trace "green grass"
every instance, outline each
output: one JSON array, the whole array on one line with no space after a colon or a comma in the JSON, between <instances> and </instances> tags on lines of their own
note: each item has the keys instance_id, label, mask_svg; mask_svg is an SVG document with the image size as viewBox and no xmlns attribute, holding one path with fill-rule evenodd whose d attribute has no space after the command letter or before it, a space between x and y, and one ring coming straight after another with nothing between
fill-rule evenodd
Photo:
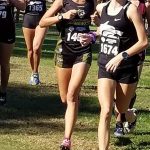
<instances>
[{"instance_id":1,"label":"green grass","mask_svg":"<svg viewBox=\"0 0 150 150\"><path fill-rule=\"evenodd\" d=\"M55 27L50 29L46 37L46 39L43 45L43 51L40 66L40 76L42 83L40 86L34 87L28 85L28 81L31 74L31 70L26 57L26 50L21 28L21 24L17 24L17 38L16 45L11 58L11 72L8 93L8 102L5 107L0 107L0 150L58 150L60 143L63 138L64 130L64 115L65 109L63 105L61 104L57 86L53 57L53 53L57 38L57 34L53 35L51 32L55 31ZM96 60L97 58L97 46L94 46L93 61L91 68L81 91L81 101L77 123L73 135L73 146L72 150L98 150L97 130L99 119L99 106L96 89L97 85L97 69L98 69ZM113 131L115 124L114 116L112 117L111 130L111 142L110 147L114 150L150 150L150 105L149 101L150 97L150 54L148 49L148 52L139 84L137 90L137 101L135 105L139 112L137 126L135 132L120 139L115 138L113 135Z\"/></svg>"}]
</instances>

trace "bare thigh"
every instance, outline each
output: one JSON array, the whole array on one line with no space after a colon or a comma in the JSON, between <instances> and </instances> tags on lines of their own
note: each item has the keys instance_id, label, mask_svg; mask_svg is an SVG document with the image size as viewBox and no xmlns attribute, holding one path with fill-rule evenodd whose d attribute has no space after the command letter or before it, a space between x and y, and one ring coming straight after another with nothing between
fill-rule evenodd
<instances>
[{"instance_id":1,"label":"bare thigh","mask_svg":"<svg viewBox=\"0 0 150 150\"><path fill-rule=\"evenodd\" d=\"M61 68L56 66L56 73L58 85L61 99L63 102L66 102L67 98L65 97L67 97L68 87L71 76L72 68Z\"/></svg>"},{"instance_id":2,"label":"bare thigh","mask_svg":"<svg viewBox=\"0 0 150 150\"><path fill-rule=\"evenodd\" d=\"M35 34L35 29L31 29L23 27L23 32L26 44L28 50L32 50L33 48L33 41Z\"/></svg>"},{"instance_id":3,"label":"bare thigh","mask_svg":"<svg viewBox=\"0 0 150 150\"><path fill-rule=\"evenodd\" d=\"M71 76L70 83L69 81L68 93L72 95L76 95L78 98L78 95L80 91L80 89L83 83L84 82L90 67L90 65L84 62L79 62L81 63L78 63L74 65L73 66Z\"/></svg>"},{"instance_id":4,"label":"bare thigh","mask_svg":"<svg viewBox=\"0 0 150 150\"><path fill-rule=\"evenodd\" d=\"M98 97L101 108L103 110L107 112L110 112L111 111L114 97L115 90L116 86L116 82L113 80L106 78L102 78L98 79Z\"/></svg>"},{"instance_id":5,"label":"bare thigh","mask_svg":"<svg viewBox=\"0 0 150 150\"><path fill-rule=\"evenodd\" d=\"M119 83L117 84L116 93L116 105L117 109L119 112L120 113L125 113L128 108L132 97L133 97L133 93L134 93L136 89L136 84L138 83L129 84L125 84Z\"/></svg>"},{"instance_id":6,"label":"bare thigh","mask_svg":"<svg viewBox=\"0 0 150 150\"><path fill-rule=\"evenodd\" d=\"M62 101L65 102L67 101L67 94L69 93L73 94L73 93L77 95L77 97L80 90L80 88L85 79L89 69L90 65L87 64L83 62L75 64L72 68L62 68L56 67L56 71L58 82L59 90Z\"/></svg>"}]
</instances>

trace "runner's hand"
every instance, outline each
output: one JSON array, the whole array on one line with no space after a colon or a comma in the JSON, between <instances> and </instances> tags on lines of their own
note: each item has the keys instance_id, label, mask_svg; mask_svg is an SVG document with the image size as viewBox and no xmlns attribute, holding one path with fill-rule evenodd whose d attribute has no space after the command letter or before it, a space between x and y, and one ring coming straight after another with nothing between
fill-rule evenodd
<instances>
[{"instance_id":1,"label":"runner's hand","mask_svg":"<svg viewBox=\"0 0 150 150\"><path fill-rule=\"evenodd\" d=\"M111 72L113 72L114 73L120 64L123 59L122 55L120 52L118 55L113 58L107 63L105 67L106 69L106 71Z\"/></svg>"},{"instance_id":2,"label":"runner's hand","mask_svg":"<svg viewBox=\"0 0 150 150\"><path fill-rule=\"evenodd\" d=\"M62 13L63 17L63 19L73 19L77 14L77 10L73 9L66 12L67 13Z\"/></svg>"},{"instance_id":3,"label":"runner's hand","mask_svg":"<svg viewBox=\"0 0 150 150\"><path fill-rule=\"evenodd\" d=\"M85 33L81 35L80 38L80 42L82 46L86 46L90 44L92 42L92 38L88 35L90 34Z\"/></svg>"}]
</instances>

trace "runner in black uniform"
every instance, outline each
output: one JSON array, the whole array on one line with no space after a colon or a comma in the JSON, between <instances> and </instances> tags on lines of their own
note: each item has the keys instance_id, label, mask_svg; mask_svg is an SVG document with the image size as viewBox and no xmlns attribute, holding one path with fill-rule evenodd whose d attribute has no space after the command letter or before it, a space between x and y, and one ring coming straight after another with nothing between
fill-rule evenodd
<instances>
[{"instance_id":1,"label":"runner in black uniform","mask_svg":"<svg viewBox=\"0 0 150 150\"><path fill-rule=\"evenodd\" d=\"M133 93L135 89L135 85L138 80L138 73L137 68L140 57L139 57L138 53L145 49L148 45L148 41L143 23L139 14L137 7L130 2L126 0L112 0L105 3L98 4L96 10L98 11L100 18L99 34L100 34L100 53L98 61L99 68L98 79L98 96L101 107L101 111L98 135L99 133L99 150L108 150L109 145L110 129L110 123L112 111L114 95L116 91L116 107L118 112L124 114L126 113ZM135 121L134 114L130 114L130 118L124 115L124 118L130 122ZM119 125L123 127L122 122L119 122Z\"/></svg>"},{"instance_id":2,"label":"runner in black uniform","mask_svg":"<svg viewBox=\"0 0 150 150\"><path fill-rule=\"evenodd\" d=\"M70 141L73 130L74 125L76 121L78 109L80 88L85 79L91 64L92 58L91 48L91 44L85 45L84 46L84 42L80 41L80 36L88 36L90 31L89 27L91 23L90 15L94 12L95 4L94 0L88 0L84 1L80 0L55 0L51 7L42 18L40 22L40 26L49 26L57 23L57 26L60 33L60 37L57 44L56 49L55 60L56 70L59 88L61 99L63 103L67 103L67 108L65 118L65 132L64 139L61 145L61 149L69 150L71 145L71 141ZM57 14L57 16L53 15Z\"/></svg>"},{"instance_id":3,"label":"runner in black uniform","mask_svg":"<svg viewBox=\"0 0 150 150\"><path fill-rule=\"evenodd\" d=\"M24 16L23 25L23 31L27 48L28 52L28 58L31 66L32 72L31 77L29 83L32 85L36 85L40 84L39 75L39 67L41 51L41 47L44 40L47 29L48 28L40 28L40 26L38 25L41 18L46 11L46 0L27 0L26 5L27 5L26 8Z\"/></svg>"},{"instance_id":4,"label":"runner in black uniform","mask_svg":"<svg viewBox=\"0 0 150 150\"><path fill-rule=\"evenodd\" d=\"M9 78L10 70L10 58L12 50L14 45L15 39L15 31L14 14L14 7L16 7L19 9L23 9L25 8L25 4L24 0L1 0L0 3L0 55L1 77L1 81L0 98L0 105L2 105L6 103L6 95L8 82Z\"/></svg>"}]
</instances>

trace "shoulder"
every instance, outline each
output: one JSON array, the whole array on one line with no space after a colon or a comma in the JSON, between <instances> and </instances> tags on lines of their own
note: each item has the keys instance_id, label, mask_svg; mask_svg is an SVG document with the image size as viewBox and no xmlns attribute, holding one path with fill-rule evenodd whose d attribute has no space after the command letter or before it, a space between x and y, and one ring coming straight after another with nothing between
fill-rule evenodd
<instances>
[{"instance_id":1,"label":"shoulder","mask_svg":"<svg viewBox=\"0 0 150 150\"><path fill-rule=\"evenodd\" d=\"M52 3L52 7L61 6L63 7L64 3L65 5L66 0L56 0Z\"/></svg>"},{"instance_id":2,"label":"shoulder","mask_svg":"<svg viewBox=\"0 0 150 150\"><path fill-rule=\"evenodd\" d=\"M134 13L138 12L138 7L134 4L132 3L128 6L127 13L130 14L134 15Z\"/></svg>"},{"instance_id":3,"label":"shoulder","mask_svg":"<svg viewBox=\"0 0 150 150\"><path fill-rule=\"evenodd\" d=\"M96 6L96 9L100 16L101 16L101 14L103 7L107 5L107 1L106 3L101 3Z\"/></svg>"},{"instance_id":4,"label":"shoulder","mask_svg":"<svg viewBox=\"0 0 150 150\"><path fill-rule=\"evenodd\" d=\"M137 6L131 3L128 8L127 11L127 17L132 20L135 20L133 19L137 18L137 15L139 18L139 11Z\"/></svg>"},{"instance_id":5,"label":"shoulder","mask_svg":"<svg viewBox=\"0 0 150 150\"><path fill-rule=\"evenodd\" d=\"M138 8L140 1L141 0L130 0L132 4L136 5Z\"/></svg>"}]
</instances>

